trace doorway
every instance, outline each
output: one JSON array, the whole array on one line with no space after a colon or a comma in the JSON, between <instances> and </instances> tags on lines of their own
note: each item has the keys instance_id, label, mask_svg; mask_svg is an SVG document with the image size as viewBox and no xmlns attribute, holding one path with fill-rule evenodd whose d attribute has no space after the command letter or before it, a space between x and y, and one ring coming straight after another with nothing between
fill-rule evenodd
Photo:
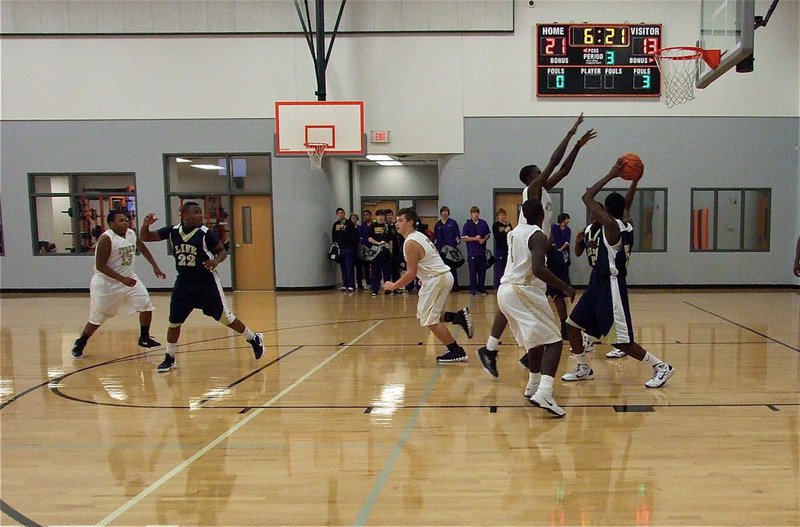
<instances>
[{"instance_id":1,"label":"doorway","mask_svg":"<svg viewBox=\"0 0 800 527\"><path fill-rule=\"evenodd\" d=\"M237 195L233 198L233 236L231 249L234 255L234 269L235 289L241 291L273 291L275 287L274 252L272 216L272 200L270 195L242 196Z\"/></svg>"}]
</instances>

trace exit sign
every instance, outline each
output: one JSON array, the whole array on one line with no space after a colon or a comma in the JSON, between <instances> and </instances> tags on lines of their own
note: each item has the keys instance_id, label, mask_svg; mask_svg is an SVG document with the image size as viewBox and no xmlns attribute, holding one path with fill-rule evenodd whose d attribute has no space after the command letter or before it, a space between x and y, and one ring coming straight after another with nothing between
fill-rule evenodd
<instances>
[{"instance_id":1,"label":"exit sign","mask_svg":"<svg viewBox=\"0 0 800 527\"><path fill-rule=\"evenodd\" d=\"M390 143L390 132L382 130L371 130L370 133L371 139L371 143Z\"/></svg>"}]
</instances>

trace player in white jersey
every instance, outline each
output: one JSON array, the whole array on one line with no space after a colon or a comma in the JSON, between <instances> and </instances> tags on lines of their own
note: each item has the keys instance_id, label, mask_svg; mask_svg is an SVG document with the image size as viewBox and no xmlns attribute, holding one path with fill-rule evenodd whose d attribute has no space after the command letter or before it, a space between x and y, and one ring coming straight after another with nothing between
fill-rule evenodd
<instances>
[{"instance_id":1,"label":"player in white jersey","mask_svg":"<svg viewBox=\"0 0 800 527\"><path fill-rule=\"evenodd\" d=\"M517 226L508 234L509 252L508 261L497 295L498 306L507 319L516 341L528 354L530 367L529 380L524 393L531 403L562 418L566 413L558 406L553 396L553 384L560 360L562 341L560 331L546 297L546 285L559 288L568 297L574 300L575 292L571 286L560 279L545 266L545 257L550 244L548 236L540 227L545 214L541 202L535 198L522 204L523 214L528 221ZM479 350L479 356L485 355L485 351Z\"/></svg>"},{"instance_id":2,"label":"player in white jersey","mask_svg":"<svg viewBox=\"0 0 800 527\"><path fill-rule=\"evenodd\" d=\"M81 335L75 342L71 352L74 357L81 357L87 341L105 320L116 315L121 307L128 315L139 311L140 329L139 346L149 348L161 345L149 336L153 308L148 291L135 274L135 255L137 248L151 265L156 276L163 279L167 276L161 271L149 250L138 238L135 231L129 228L129 218L124 211L111 211L107 216L108 229L99 237L95 251L94 275L90 285L90 294L91 302L89 319Z\"/></svg>"},{"instance_id":3,"label":"player in white jersey","mask_svg":"<svg viewBox=\"0 0 800 527\"><path fill-rule=\"evenodd\" d=\"M561 161L571 138L576 134L578 127L583 123L583 113L581 113L574 124L551 155L549 162L543 171L535 165L526 165L520 170L519 177L522 183L526 186L522 193L523 203L530 198L539 200L543 207L544 213L543 224L549 227L552 215L552 200L548 192L568 175L581 148L597 135L591 128L577 142L557 171L553 173L554 169ZM493 376L498 377L496 366L497 347L501 336L507 324L507 320L501 312L497 311L486 346L481 349L482 364ZM527 368L527 353L519 361ZM520 224L528 222L522 214L518 220Z\"/></svg>"},{"instance_id":4,"label":"player in white jersey","mask_svg":"<svg viewBox=\"0 0 800 527\"><path fill-rule=\"evenodd\" d=\"M438 363L467 362L467 355L462 347L458 345L449 330L440 322L449 322L462 327L471 339L473 335L473 325L469 309L465 307L457 312L444 312L444 305L454 282L450 269L443 261L436 248L429 238L416 230L420 220L414 208L405 208L398 211L396 226L399 233L405 238L403 249L406 262L406 272L397 282L384 282L384 290L389 291L403 288L417 278L421 281L417 311L417 316L422 326L427 327L447 348L447 352L437 357Z\"/></svg>"}]
</instances>

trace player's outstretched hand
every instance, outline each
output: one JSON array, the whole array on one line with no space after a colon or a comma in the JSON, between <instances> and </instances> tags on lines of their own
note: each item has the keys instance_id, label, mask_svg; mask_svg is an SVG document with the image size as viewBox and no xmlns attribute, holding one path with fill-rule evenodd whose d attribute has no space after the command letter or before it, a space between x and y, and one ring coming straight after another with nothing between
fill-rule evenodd
<instances>
[{"instance_id":1,"label":"player's outstretched hand","mask_svg":"<svg viewBox=\"0 0 800 527\"><path fill-rule=\"evenodd\" d=\"M157 266L153 266L153 271L157 278L164 279L166 279L166 274Z\"/></svg>"},{"instance_id":2,"label":"player's outstretched hand","mask_svg":"<svg viewBox=\"0 0 800 527\"><path fill-rule=\"evenodd\" d=\"M397 289L396 283L394 282L388 281L390 282L384 282L383 289L386 291L393 291Z\"/></svg>"},{"instance_id":3,"label":"player's outstretched hand","mask_svg":"<svg viewBox=\"0 0 800 527\"><path fill-rule=\"evenodd\" d=\"M569 298L571 302L574 302L576 293L575 289L571 286L568 285L566 289L563 291L568 298Z\"/></svg>"},{"instance_id":4,"label":"player's outstretched hand","mask_svg":"<svg viewBox=\"0 0 800 527\"><path fill-rule=\"evenodd\" d=\"M578 128L583 122L583 112L581 112L576 121L571 129L572 133L576 133Z\"/></svg>"},{"instance_id":5,"label":"player's outstretched hand","mask_svg":"<svg viewBox=\"0 0 800 527\"><path fill-rule=\"evenodd\" d=\"M131 287L135 286L137 282L136 280L130 277L123 277L122 282L125 286Z\"/></svg>"},{"instance_id":6,"label":"player's outstretched hand","mask_svg":"<svg viewBox=\"0 0 800 527\"><path fill-rule=\"evenodd\" d=\"M144 225L148 226L152 225L158 221L157 217L154 213L150 213L145 216L143 223Z\"/></svg>"},{"instance_id":7,"label":"player's outstretched hand","mask_svg":"<svg viewBox=\"0 0 800 527\"><path fill-rule=\"evenodd\" d=\"M585 146L590 140L594 139L597 135L597 133L592 129L591 129L585 133L578 141L578 146L581 147Z\"/></svg>"}]
</instances>

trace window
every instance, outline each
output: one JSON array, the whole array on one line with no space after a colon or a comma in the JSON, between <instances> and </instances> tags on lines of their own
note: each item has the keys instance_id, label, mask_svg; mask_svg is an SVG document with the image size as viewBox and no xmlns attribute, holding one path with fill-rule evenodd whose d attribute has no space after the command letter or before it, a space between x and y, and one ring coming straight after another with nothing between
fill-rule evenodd
<instances>
[{"instance_id":1,"label":"window","mask_svg":"<svg viewBox=\"0 0 800 527\"><path fill-rule=\"evenodd\" d=\"M189 201L196 201L203 210L205 225L214 231L223 243L229 239L230 231L229 215L232 195L271 194L271 160L269 155L261 154L232 155L226 154L208 154L200 155L182 154L165 156L167 201L167 224L177 224L180 220L180 208L183 203Z\"/></svg>"},{"instance_id":2,"label":"window","mask_svg":"<svg viewBox=\"0 0 800 527\"><path fill-rule=\"evenodd\" d=\"M633 250L637 252L666 252L667 248L667 188L637 188L631 211L631 219L634 229L634 239ZM595 199L602 204L607 196L613 192L619 193L624 196L627 192L628 188L605 188L599 192ZM587 225L589 220L587 212Z\"/></svg>"},{"instance_id":3,"label":"window","mask_svg":"<svg viewBox=\"0 0 800 527\"><path fill-rule=\"evenodd\" d=\"M721 251L764 252L769 251L769 243L771 190L766 188L741 189L721 188L693 188L692 192L691 241L691 251Z\"/></svg>"},{"instance_id":4,"label":"window","mask_svg":"<svg viewBox=\"0 0 800 527\"><path fill-rule=\"evenodd\" d=\"M106 215L112 210L125 210L130 214L133 229L136 222L135 174L29 174L29 183L34 244L33 254L93 254L98 238L106 229Z\"/></svg>"}]
</instances>

